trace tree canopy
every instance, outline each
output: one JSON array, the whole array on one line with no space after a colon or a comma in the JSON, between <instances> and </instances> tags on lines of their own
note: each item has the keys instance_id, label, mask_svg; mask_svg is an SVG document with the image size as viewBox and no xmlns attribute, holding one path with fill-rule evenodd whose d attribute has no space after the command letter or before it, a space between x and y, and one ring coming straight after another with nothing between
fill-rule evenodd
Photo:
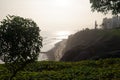
<instances>
[{"instance_id":1,"label":"tree canopy","mask_svg":"<svg viewBox=\"0 0 120 80\"><path fill-rule=\"evenodd\" d=\"M110 10L114 16L115 15L116 15L120 13L120 0L90 0L90 2L92 5L91 4L92 11L96 11L95 10L99 12L105 13L105 14L109 12Z\"/></svg>"},{"instance_id":2,"label":"tree canopy","mask_svg":"<svg viewBox=\"0 0 120 80\"><path fill-rule=\"evenodd\" d=\"M22 68L27 64L33 61L36 61L40 52L40 50L42 46L42 37L40 35L40 30L36 23L33 20L24 18L17 16L12 15L14 16L12 16L8 15L10 16L6 16L8 17L2 21L1 20L0 29L0 59L4 62L6 63L4 64L9 64L9 68L11 71L11 73L16 74L19 69L20 71L20 68Z\"/></svg>"}]
</instances>

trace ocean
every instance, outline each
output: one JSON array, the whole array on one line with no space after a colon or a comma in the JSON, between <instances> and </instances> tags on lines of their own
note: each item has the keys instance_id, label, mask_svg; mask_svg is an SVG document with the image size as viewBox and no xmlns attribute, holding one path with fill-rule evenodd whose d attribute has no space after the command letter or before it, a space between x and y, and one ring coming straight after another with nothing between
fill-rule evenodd
<instances>
[{"instance_id":1,"label":"ocean","mask_svg":"<svg viewBox=\"0 0 120 80\"><path fill-rule=\"evenodd\" d=\"M73 34L75 32L71 31L59 31L53 32L45 31L41 31L41 35L43 38L43 46L41 50L41 52L46 52L53 48L55 44L63 40L63 39L67 39L69 35ZM47 54L40 53L39 56L38 60L40 61L43 60L47 60L48 59L46 55Z\"/></svg>"}]
</instances>

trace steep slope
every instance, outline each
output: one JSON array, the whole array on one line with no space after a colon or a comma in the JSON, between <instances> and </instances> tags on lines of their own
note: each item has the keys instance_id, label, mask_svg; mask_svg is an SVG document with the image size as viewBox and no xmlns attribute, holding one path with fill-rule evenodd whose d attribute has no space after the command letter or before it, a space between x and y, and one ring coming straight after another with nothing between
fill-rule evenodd
<instances>
[{"instance_id":1,"label":"steep slope","mask_svg":"<svg viewBox=\"0 0 120 80\"><path fill-rule=\"evenodd\" d=\"M63 56L62 52L66 45L67 40L65 39L63 39L63 40L55 44L55 47L48 51L46 55L47 55L49 61L59 61L62 57Z\"/></svg>"},{"instance_id":2,"label":"steep slope","mask_svg":"<svg viewBox=\"0 0 120 80\"><path fill-rule=\"evenodd\" d=\"M78 32L75 34L69 37L68 41L67 42L66 47L63 52L64 54L64 55L61 59L61 61L76 61L88 59L96 59L105 58L116 57L120 57L120 29L112 29L108 30L86 30Z\"/></svg>"}]
</instances>

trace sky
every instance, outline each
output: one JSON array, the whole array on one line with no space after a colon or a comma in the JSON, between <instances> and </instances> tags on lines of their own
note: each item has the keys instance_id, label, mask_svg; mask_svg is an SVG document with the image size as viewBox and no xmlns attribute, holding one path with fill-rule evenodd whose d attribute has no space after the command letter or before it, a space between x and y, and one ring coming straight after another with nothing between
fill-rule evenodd
<instances>
[{"instance_id":1,"label":"sky","mask_svg":"<svg viewBox=\"0 0 120 80\"><path fill-rule=\"evenodd\" d=\"M89 1L90 0L0 0L0 21L5 18L8 14L13 15L15 15L20 16L25 18L29 18L35 21L38 25L42 31L53 31L51 32L58 31L62 30L61 31L65 30L69 31L76 30L80 30L87 27L90 28L94 28L95 19L100 26L101 23L103 18L106 17L111 17L111 15L110 14L106 15L104 15L100 13L94 12L94 14L91 10L91 5Z\"/></svg>"}]
</instances>

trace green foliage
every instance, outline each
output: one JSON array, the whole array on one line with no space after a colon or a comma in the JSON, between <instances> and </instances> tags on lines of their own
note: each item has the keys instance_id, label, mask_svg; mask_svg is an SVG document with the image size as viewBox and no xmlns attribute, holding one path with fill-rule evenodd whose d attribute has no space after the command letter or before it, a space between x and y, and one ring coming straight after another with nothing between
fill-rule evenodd
<instances>
[{"instance_id":1,"label":"green foliage","mask_svg":"<svg viewBox=\"0 0 120 80\"><path fill-rule=\"evenodd\" d=\"M100 29L93 29L89 30L86 30L80 31L71 36L67 41L66 48L65 47L63 54L64 52L63 58L62 56L61 61L76 61L85 60L92 59L96 60L97 59L114 58L120 58L120 44L119 46L120 42L120 29L106 29L108 30Z\"/></svg>"},{"instance_id":2,"label":"green foliage","mask_svg":"<svg viewBox=\"0 0 120 80\"><path fill-rule=\"evenodd\" d=\"M18 73L16 77L15 76L13 80L119 80L120 78L120 58L110 58L112 59L107 59L95 60L97 61L93 60L86 60L78 62L44 62L46 61L41 62L37 62L29 64L25 69ZM3 73L0 72L1 75L0 76L0 80L4 80L6 78L7 80L7 75L10 75L5 72L1 72ZM2 67L3 67L2 69L1 67L0 70L3 71L4 67L3 65L0 65Z\"/></svg>"},{"instance_id":3,"label":"green foliage","mask_svg":"<svg viewBox=\"0 0 120 80\"><path fill-rule=\"evenodd\" d=\"M42 39L39 33L40 32L39 28L35 22L30 19L26 19L18 16L9 16L11 15L7 16L7 18L2 21L1 20L0 29L0 59L4 62L5 62L7 68L10 72L14 76L17 72L18 71L25 67L27 64L36 60L37 60L38 56L40 52L40 48L42 47Z\"/></svg>"},{"instance_id":4,"label":"green foliage","mask_svg":"<svg viewBox=\"0 0 120 80\"><path fill-rule=\"evenodd\" d=\"M90 0L90 3L93 5L91 7L93 11L97 10L99 12L105 13L105 14L109 12L107 11L111 11L113 15L114 13L115 15L120 13L120 0Z\"/></svg>"}]
</instances>

